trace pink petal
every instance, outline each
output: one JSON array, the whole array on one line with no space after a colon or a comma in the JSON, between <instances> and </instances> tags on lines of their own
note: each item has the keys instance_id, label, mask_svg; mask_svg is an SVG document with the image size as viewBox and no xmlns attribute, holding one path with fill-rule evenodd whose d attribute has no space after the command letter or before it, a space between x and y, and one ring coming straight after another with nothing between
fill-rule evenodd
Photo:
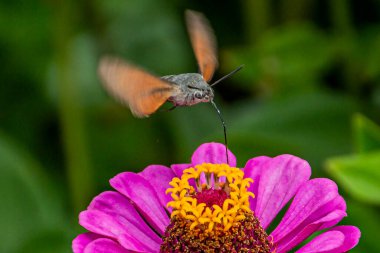
<instances>
[{"instance_id":1,"label":"pink petal","mask_svg":"<svg viewBox=\"0 0 380 253\"><path fill-rule=\"evenodd\" d=\"M260 220L262 228L266 229L280 211L295 194L302 184L310 178L311 173L311 169L309 165L306 161L294 156L288 155L283 155L270 159L262 158L259 162L262 168L260 170L261 174L259 178L259 182L256 200L256 206L254 210L256 217ZM266 159L266 162L261 162Z\"/></svg>"},{"instance_id":2,"label":"pink petal","mask_svg":"<svg viewBox=\"0 0 380 253\"><path fill-rule=\"evenodd\" d=\"M92 232L103 235L107 237L113 238L119 242L123 247L129 250L140 252L158 252L160 245L147 236L138 228L132 223L126 220L121 221L124 223L118 223L122 219L117 219L112 215L107 214L97 210L88 210L80 213L79 222L83 227Z\"/></svg>"},{"instance_id":3,"label":"pink petal","mask_svg":"<svg viewBox=\"0 0 380 253\"><path fill-rule=\"evenodd\" d=\"M272 233L274 241L277 245L277 252L279 253L288 251L304 240L314 232L320 230L330 227L338 223L346 214L346 207L344 199L338 194L338 190L336 184L331 180L322 178L318 178L309 181L301 186L288 210L278 226Z\"/></svg>"},{"instance_id":4,"label":"pink petal","mask_svg":"<svg viewBox=\"0 0 380 253\"><path fill-rule=\"evenodd\" d=\"M324 233L320 235L315 238L310 242L297 251L295 252L301 252L305 253L307 252L311 253L324 252L330 252L336 248L340 248L343 244L344 238L344 234L338 231L330 231Z\"/></svg>"},{"instance_id":5,"label":"pink petal","mask_svg":"<svg viewBox=\"0 0 380 253\"><path fill-rule=\"evenodd\" d=\"M243 170L244 170L244 177L253 179L254 182L252 183L248 189L248 191L252 192L257 196L258 190L258 189L260 182L261 175L263 170L269 167L265 167L261 165L269 160L273 159L272 158L264 156L260 156L260 157L253 158L247 161L247 162ZM256 197L254 198L250 198L250 206L251 210L255 210L257 201L257 197Z\"/></svg>"},{"instance_id":6,"label":"pink petal","mask_svg":"<svg viewBox=\"0 0 380 253\"><path fill-rule=\"evenodd\" d=\"M126 197L117 192L110 191L106 191L95 197L89 205L88 210L97 210L112 216L118 223L124 225L124 232L129 234L133 236L133 232L129 231L129 223L133 224L135 228L139 230L154 241L159 246L162 242L161 238L149 227ZM156 247L156 244L150 247Z\"/></svg>"},{"instance_id":7,"label":"pink petal","mask_svg":"<svg viewBox=\"0 0 380 253\"><path fill-rule=\"evenodd\" d=\"M180 178L182 175L184 170L188 168L192 167L192 164L173 164L172 166L171 164L171 169L172 169L176 176Z\"/></svg>"},{"instance_id":8,"label":"pink petal","mask_svg":"<svg viewBox=\"0 0 380 253\"><path fill-rule=\"evenodd\" d=\"M110 239L105 238L101 238L93 241L90 243L88 245L85 249L84 253L127 253L132 252L123 248L121 245L114 241Z\"/></svg>"},{"instance_id":9,"label":"pink petal","mask_svg":"<svg viewBox=\"0 0 380 253\"><path fill-rule=\"evenodd\" d=\"M166 207L167 203L172 200L170 194L166 194L165 191L170 187L171 187L169 184L172 179L176 176L173 171L169 168L164 166L158 165L151 165L147 167L138 175L140 175L146 179L152 186L155 189L161 204L163 206L168 210L172 210Z\"/></svg>"},{"instance_id":10,"label":"pink petal","mask_svg":"<svg viewBox=\"0 0 380 253\"><path fill-rule=\"evenodd\" d=\"M129 172L125 172L119 174L110 180L110 183L112 187L127 197L136 207L140 214L142 214L152 227L157 230L158 233L162 235L170 221L168 216L159 200L158 196L155 189L150 185L148 181L141 176L134 173Z\"/></svg>"},{"instance_id":11,"label":"pink petal","mask_svg":"<svg viewBox=\"0 0 380 253\"><path fill-rule=\"evenodd\" d=\"M353 248L358 244L361 234L359 229L353 226L339 226L321 234L308 243L295 253L339 253L346 252Z\"/></svg>"},{"instance_id":12,"label":"pink petal","mask_svg":"<svg viewBox=\"0 0 380 253\"><path fill-rule=\"evenodd\" d=\"M184 170L189 168L193 166L192 164L174 164L170 166L178 178L181 178L182 175ZM189 184L195 188L196 188L196 183L194 179L191 179L187 182L189 182Z\"/></svg>"},{"instance_id":13,"label":"pink petal","mask_svg":"<svg viewBox=\"0 0 380 253\"><path fill-rule=\"evenodd\" d=\"M83 253L84 251L84 250L89 243L101 237L100 235L89 232L89 233L80 234L73 240L72 244L72 248L74 253Z\"/></svg>"},{"instance_id":14,"label":"pink petal","mask_svg":"<svg viewBox=\"0 0 380 253\"><path fill-rule=\"evenodd\" d=\"M297 234L293 233L286 238L281 241L277 242L276 242L278 246L277 248L277 252L287 252L294 247L303 241L312 234L316 231L324 229L324 228L332 226L338 223L342 218L342 217L346 216L346 213L340 210L337 210L333 212L318 220L307 225L299 231L298 230Z\"/></svg>"},{"instance_id":15,"label":"pink petal","mask_svg":"<svg viewBox=\"0 0 380 253\"><path fill-rule=\"evenodd\" d=\"M198 147L194 153L193 152L192 158L191 160L193 165L195 165L205 163L209 163L218 164L227 163L226 156L226 150L224 145L219 143L205 143ZM228 155L229 163L228 163L231 167L235 167L236 165L236 158L231 151L228 150Z\"/></svg>"}]
</instances>

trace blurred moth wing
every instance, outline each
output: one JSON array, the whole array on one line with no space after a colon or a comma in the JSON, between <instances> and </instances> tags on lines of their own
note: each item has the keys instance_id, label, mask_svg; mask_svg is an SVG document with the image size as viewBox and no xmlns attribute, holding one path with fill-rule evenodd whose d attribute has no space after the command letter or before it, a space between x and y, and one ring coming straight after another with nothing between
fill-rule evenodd
<instances>
[{"instance_id":1,"label":"blurred moth wing","mask_svg":"<svg viewBox=\"0 0 380 253\"><path fill-rule=\"evenodd\" d=\"M191 42L198 64L201 73L205 81L210 81L214 74L215 70L218 66L217 53L217 45L215 36L213 31L208 21L204 15L198 12L187 10L185 13L186 22Z\"/></svg>"},{"instance_id":2,"label":"blurred moth wing","mask_svg":"<svg viewBox=\"0 0 380 253\"><path fill-rule=\"evenodd\" d=\"M147 117L158 109L170 97L178 92L178 86L154 76L139 68L123 61L117 58L109 57L105 57L101 59L98 70L104 86L108 92L123 103L127 105L136 117Z\"/></svg>"}]
</instances>

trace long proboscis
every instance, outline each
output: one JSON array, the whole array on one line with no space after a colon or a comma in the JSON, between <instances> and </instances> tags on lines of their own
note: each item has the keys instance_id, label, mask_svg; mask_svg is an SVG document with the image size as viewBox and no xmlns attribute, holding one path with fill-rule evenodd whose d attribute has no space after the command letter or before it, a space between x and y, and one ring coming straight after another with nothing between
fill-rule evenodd
<instances>
[{"instance_id":1,"label":"long proboscis","mask_svg":"<svg viewBox=\"0 0 380 253\"><path fill-rule=\"evenodd\" d=\"M213 100L211 100L211 103L215 109L221 121L223 127L224 135L225 149L226 155L226 159L228 165L229 163L228 151L227 136L226 125L221 113L217 106Z\"/></svg>"},{"instance_id":2,"label":"long proboscis","mask_svg":"<svg viewBox=\"0 0 380 253\"><path fill-rule=\"evenodd\" d=\"M234 70L228 74L219 79L210 85L211 86L213 86L222 81L226 79L234 74L240 70L245 66L243 65L241 65Z\"/></svg>"}]
</instances>

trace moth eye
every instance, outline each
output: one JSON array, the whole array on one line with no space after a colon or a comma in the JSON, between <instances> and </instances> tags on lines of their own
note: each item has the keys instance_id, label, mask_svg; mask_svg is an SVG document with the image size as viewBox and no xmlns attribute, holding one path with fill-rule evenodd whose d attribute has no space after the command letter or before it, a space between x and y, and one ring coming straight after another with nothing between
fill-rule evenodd
<instances>
[{"instance_id":1,"label":"moth eye","mask_svg":"<svg viewBox=\"0 0 380 253\"><path fill-rule=\"evenodd\" d=\"M201 99L203 97L201 93L195 93L195 97L198 99Z\"/></svg>"}]
</instances>

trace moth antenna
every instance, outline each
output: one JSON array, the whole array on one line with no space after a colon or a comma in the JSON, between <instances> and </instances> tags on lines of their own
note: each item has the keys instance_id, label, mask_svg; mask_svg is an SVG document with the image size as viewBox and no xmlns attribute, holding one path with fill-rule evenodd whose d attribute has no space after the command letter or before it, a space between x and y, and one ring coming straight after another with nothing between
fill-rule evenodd
<instances>
[{"instance_id":1,"label":"moth antenna","mask_svg":"<svg viewBox=\"0 0 380 253\"><path fill-rule=\"evenodd\" d=\"M219 79L210 85L211 87L222 81L231 76L240 70L245 66L243 65L241 65L234 70L228 74Z\"/></svg>"},{"instance_id":2,"label":"moth antenna","mask_svg":"<svg viewBox=\"0 0 380 253\"><path fill-rule=\"evenodd\" d=\"M229 164L228 151L227 139L226 126L225 122L222 116L220 111L217 106L213 100L211 100L211 103L217 112L218 115L221 121L223 127L224 135L225 148L227 164Z\"/></svg>"}]
</instances>

